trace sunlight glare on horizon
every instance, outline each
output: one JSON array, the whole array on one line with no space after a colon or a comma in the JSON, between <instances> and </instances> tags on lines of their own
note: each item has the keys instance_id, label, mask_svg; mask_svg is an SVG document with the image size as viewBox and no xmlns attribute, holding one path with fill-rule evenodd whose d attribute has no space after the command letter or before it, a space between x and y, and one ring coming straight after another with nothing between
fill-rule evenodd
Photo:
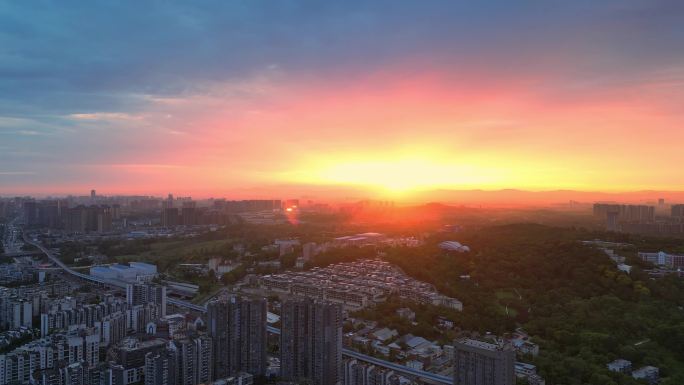
<instances>
[{"instance_id":1,"label":"sunlight glare on horizon","mask_svg":"<svg viewBox=\"0 0 684 385\"><path fill-rule=\"evenodd\" d=\"M319 162L318 166L308 170L299 171L286 177L291 180L295 179L303 183L338 185L352 185L369 187L393 194L406 193L417 191L442 188L468 186L479 186L496 184L502 177L497 170L465 164L460 164L436 157L432 158L422 157L397 157L399 158L343 159Z\"/></svg>"}]
</instances>

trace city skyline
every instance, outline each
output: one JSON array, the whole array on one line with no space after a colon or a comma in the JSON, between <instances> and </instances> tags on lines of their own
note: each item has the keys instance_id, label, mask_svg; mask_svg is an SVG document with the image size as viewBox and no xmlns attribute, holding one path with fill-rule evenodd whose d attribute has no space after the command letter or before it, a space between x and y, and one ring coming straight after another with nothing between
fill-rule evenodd
<instances>
[{"instance_id":1,"label":"city skyline","mask_svg":"<svg viewBox=\"0 0 684 385\"><path fill-rule=\"evenodd\" d=\"M397 2L314 4L304 2L195 5L149 4L3 4L0 16L0 194L73 194L93 187L116 194L164 194L169 191L203 197L222 195L272 196L281 191L317 191L340 198L351 194L405 199L414 193L438 190L571 190L620 192L643 190L683 191L684 185L674 164L682 164L683 117L679 108L684 98L682 5L675 1L555 4L494 2L489 5Z\"/></svg>"}]
</instances>

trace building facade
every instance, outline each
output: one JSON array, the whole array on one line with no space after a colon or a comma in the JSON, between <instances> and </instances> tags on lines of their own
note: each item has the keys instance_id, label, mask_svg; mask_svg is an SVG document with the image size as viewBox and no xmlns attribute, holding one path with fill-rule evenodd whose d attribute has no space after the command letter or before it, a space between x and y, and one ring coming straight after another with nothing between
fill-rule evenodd
<instances>
[{"instance_id":1,"label":"building facade","mask_svg":"<svg viewBox=\"0 0 684 385\"><path fill-rule=\"evenodd\" d=\"M247 372L256 376L264 375L266 368L267 330L266 332L267 302L263 298L251 299L234 296L227 299L215 300L207 304L207 332L212 339L214 353L213 364L214 371L211 378L216 379L229 377L241 372Z\"/></svg>"},{"instance_id":2,"label":"building facade","mask_svg":"<svg viewBox=\"0 0 684 385\"><path fill-rule=\"evenodd\" d=\"M508 345L495 344L466 338L455 341L454 347L454 385L515 385L516 381L515 372L515 352L512 346Z\"/></svg>"},{"instance_id":3,"label":"building facade","mask_svg":"<svg viewBox=\"0 0 684 385\"><path fill-rule=\"evenodd\" d=\"M314 385L334 385L341 384L343 380L342 345L342 310L341 305L311 301L307 299L288 300L283 304L281 319L282 323L280 351L281 367L281 377L291 381L297 381L308 378Z\"/></svg>"}]
</instances>

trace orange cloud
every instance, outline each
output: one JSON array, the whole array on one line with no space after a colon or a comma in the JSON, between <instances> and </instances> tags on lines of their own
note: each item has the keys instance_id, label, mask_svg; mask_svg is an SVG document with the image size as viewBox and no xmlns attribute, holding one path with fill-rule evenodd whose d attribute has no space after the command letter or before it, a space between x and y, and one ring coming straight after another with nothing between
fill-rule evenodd
<instances>
[{"instance_id":1,"label":"orange cloud","mask_svg":"<svg viewBox=\"0 0 684 385\"><path fill-rule=\"evenodd\" d=\"M647 188L682 189L684 184L673 172L673 165L684 163L679 144L684 139L683 120L665 101L674 80L618 86L582 85L567 88L545 84L545 77L492 79L483 73L460 77L445 72L414 76L389 71L362 79L297 79L287 80L279 73L231 84L215 84L202 94L170 99L150 98L151 107L142 114L145 127L156 127L155 147L130 163L168 167L144 167L148 184L186 191L219 191L241 186L306 185L357 186L395 195L399 192L445 188L589 189L614 191ZM140 173L128 167L110 167L110 172Z\"/></svg>"}]
</instances>

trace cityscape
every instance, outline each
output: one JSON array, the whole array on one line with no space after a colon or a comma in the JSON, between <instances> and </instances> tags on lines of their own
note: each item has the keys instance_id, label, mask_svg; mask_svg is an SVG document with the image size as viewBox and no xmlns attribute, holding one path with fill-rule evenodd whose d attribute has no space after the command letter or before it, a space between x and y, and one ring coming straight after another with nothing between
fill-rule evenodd
<instances>
[{"instance_id":1,"label":"cityscape","mask_svg":"<svg viewBox=\"0 0 684 385\"><path fill-rule=\"evenodd\" d=\"M0 385L684 385L684 113L684 3L674 0L540 2L495 0L485 2L392 0L346 1L60 2L0 2Z\"/></svg>"},{"instance_id":2,"label":"cityscape","mask_svg":"<svg viewBox=\"0 0 684 385\"><path fill-rule=\"evenodd\" d=\"M472 300L460 301L458 287L471 291L479 279L476 272L456 275L457 285L442 293L442 284L422 280L401 267L414 265L413 253L432 253L448 260L467 259L481 252L464 241L487 229L485 223L495 217L506 223L516 223L518 215L532 212L530 208L500 210L480 209L478 214L466 216L445 206L440 219L430 223L430 230L394 225L384 219L360 222L349 220L366 211L379 218L403 210L391 203L366 201L353 205L332 205L288 199L230 201L225 199L194 200L189 197L105 196L92 189L89 195L54 198L13 197L0 199L0 216L3 220L3 262L0 266L2 347L0 358L0 383L53 384L253 384L262 383L363 384L479 384L548 384L535 362L544 354L543 342L519 325L500 334L486 326L471 329L461 324ZM684 279L684 255L651 248L667 239L663 234L650 240L645 249L614 239L652 234L649 226L681 225L681 204L669 204L658 198L653 205L572 203L572 208L557 209L558 223L568 216L587 226L577 243L613 263L614 274L644 275L652 280ZM634 363L622 357L602 364L606 371L655 384L660 378L660 368L652 365L633 367ZM634 282L634 290L649 290L646 283ZM503 304L507 317L520 311ZM454 217L465 218L458 225L446 221ZM496 292L507 303L509 292ZM351 229L383 230L354 233ZM606 239L588 238L603 233Z\"/></svg>"}]
</instances>

